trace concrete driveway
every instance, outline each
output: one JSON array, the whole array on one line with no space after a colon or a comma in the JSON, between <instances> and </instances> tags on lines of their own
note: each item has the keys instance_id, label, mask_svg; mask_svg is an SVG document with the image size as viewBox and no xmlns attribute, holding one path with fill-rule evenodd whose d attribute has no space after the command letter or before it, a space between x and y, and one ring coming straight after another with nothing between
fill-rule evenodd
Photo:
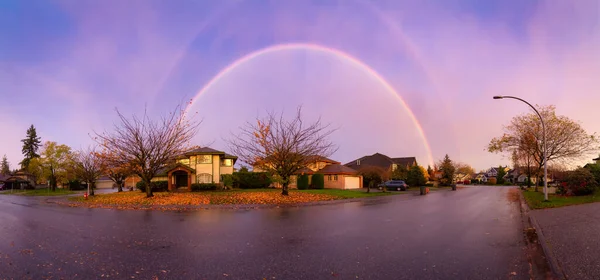
<instances>
[{"instance_id":1,"label":"concrete driveway","mask_svg":"<svg viewBox=\"0 0 600 280\"><path fill-rule=\"evenodd\" d=\"M249 210L204 210L185 213L72 208L47 205L39 198L0 196L0 276L21 279L102 279L106 278L127 279L529 279L518 204L507 199L508 188L473 187L454 191L439 191L426 196L404 195L370 199L359 202L308 207Z\"/></svg>"}]
</instances>

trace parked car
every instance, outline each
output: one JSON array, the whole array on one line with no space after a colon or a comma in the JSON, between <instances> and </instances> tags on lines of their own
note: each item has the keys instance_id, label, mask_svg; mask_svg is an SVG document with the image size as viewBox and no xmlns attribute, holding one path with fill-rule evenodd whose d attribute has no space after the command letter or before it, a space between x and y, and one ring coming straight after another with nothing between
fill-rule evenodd
<instances>
[{"instance_id":1,"label":"parked car","mask_svg":"<svg viewBox=\"0 0 600 280\"><path fill-rule=\"evenodd\" d=\"M389 180L379 185L379 188L383 188L384 187L388 190L405 191L410 187L402 180Z\"/></svg>"}]
</instances>

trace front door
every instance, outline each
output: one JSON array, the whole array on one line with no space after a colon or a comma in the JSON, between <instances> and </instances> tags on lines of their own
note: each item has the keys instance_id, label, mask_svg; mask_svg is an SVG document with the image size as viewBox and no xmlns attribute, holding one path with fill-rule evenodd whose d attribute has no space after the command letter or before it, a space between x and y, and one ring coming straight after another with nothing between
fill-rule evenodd
<instances>
[{"instance_id":1,"label":"front door","mask_svg":"<svg viewBox=\"0 0 600 280\"><path fill-rule=\"evenodd\" d=\"M187 187L188 185L188 174L185 172L176 172L175 176L176 180L176 186L177 188L182 187Z\"/></svg>"}]
</instances>

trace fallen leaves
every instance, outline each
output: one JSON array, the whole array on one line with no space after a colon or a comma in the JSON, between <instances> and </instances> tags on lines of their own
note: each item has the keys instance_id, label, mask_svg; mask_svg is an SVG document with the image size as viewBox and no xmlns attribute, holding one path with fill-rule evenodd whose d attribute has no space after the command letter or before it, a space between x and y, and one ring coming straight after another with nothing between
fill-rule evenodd
<instances>
[{"instance_id":1,"label":"fallen leaves","mask_svg":"<svg viewBox=\"0 0 600 280\"><path fill-rule=\"evenodd\" d=\"M90 207L128 209L136 209L146 207L155 207L160 209L163 206L188 206L217 205L284 205L320 201L325 201L341 199L341 197L325 194L317 194L301 192L290 192L288 196L283 196L277 191L264 190L251 192L243 191L219 192L189 193L180 193L162 192L154 193L154 197L150 198L146 198L146 194L139 192L126 192L96 195L85 200L80 197L70 199L79 203L68 205L75 207L81 205Z\"/></svg>"}]
</instances>

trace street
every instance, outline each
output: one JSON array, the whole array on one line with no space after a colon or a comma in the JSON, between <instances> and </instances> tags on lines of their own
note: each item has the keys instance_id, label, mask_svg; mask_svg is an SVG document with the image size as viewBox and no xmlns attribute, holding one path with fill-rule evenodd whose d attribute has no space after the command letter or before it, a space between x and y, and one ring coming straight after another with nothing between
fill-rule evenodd
<instances>
[{"instance_id":1,"label":"street","mask_svg":"<svg viewBox=\"0 0 600 280\"><path fill-rule=\"evenodd\" d=\"M519 206L508 199L508 187L470 187L453 191L440 191L424 196L405 194L348 203L294 208L239 210L212 209L189 212L174 212L71 208L45 203L43 198L0 195L0 278L33 279L325 279L529 279Z\"/></svg>"}]
</instances>

